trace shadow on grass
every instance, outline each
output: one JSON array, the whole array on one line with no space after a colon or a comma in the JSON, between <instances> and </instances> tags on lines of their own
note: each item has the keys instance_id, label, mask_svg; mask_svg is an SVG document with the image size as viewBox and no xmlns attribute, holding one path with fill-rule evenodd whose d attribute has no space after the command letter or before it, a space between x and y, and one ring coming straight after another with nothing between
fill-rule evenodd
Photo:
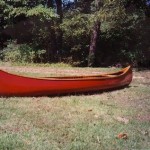
<instances>
[{"instance_id":1,"label":"shadow on grass","mask_svg":"<svg viewBox=\"0 0 150 150\"><path fill-rule=\"evenodd\" d=\"M120 90L118 91L125 89L132 87L133 86L127 85L129 86L126 86L115 88L104 90L89 91L87 92L75 92L60 94L54 94L48 95L44 95L40 94L42 95L28 96L0 96L0 98L4 98L17 97L45 97L46 96L51 98L58 97L73 96L81 96L94 95L98 95L104 93L113 92L111 91Z\"/></svg>"},{"instance_id":2,"label":"shadow on grass","mask_svg":"<svg viewBox=\"0 0 150 150\"><path fill-rule=\"evenodd\" d=\"M136 72L141 71L149 71L150 69L150 67L143 68L139 67L140 68L135 68L135 71L138 71Z\"/></svg>"},{"instance_id":3,"label":"shadow on grass","mask_svg":"<svg viewBox=\"0 0 150 150\"><path fill-rule=\"evenodd\" d=\"M104 90L94 91L92 91L88 92L90 91L86 92L77 92L64 94L52 95L47 97L55 97L70 96L80 96L84 95L82 96L86 95L84 96L89 95L97 95L110 92L117 90L119 91L125 89L127 89L133 86L125 86L123 87L115 88Z\"/></svg>"}]
</instances>

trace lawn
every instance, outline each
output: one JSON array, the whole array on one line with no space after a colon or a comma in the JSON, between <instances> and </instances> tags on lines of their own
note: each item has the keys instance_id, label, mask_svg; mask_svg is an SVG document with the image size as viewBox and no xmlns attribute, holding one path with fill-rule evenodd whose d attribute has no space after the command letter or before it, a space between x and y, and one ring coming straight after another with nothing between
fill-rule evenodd
<instances>
[{"instance_id":1,"label":"lawn","mask_svg":"<svg viewBox=\"0 0 150 150\"><path fill-rule=\"evenodd\" d=\"M20 97L0 98L0 150L29 150L27 149L36 150L110 150L119 150L136 149L148 150L150 147L150 77L150 71L147 70L139 71L134 70L134 75L133 80L129 87L119 90L91 94L73 95L49 97ZM0 69L1 69L15 73L30 76L49 76L72 75L97 74L103 72L110 72L118 69L114 68L72 68L71 66L63 65L51 65L43 66L39 65L35 66L31 65L25 66L14 66L10 64L4 64L0 63Z\"/></svg>"}]
</instances>

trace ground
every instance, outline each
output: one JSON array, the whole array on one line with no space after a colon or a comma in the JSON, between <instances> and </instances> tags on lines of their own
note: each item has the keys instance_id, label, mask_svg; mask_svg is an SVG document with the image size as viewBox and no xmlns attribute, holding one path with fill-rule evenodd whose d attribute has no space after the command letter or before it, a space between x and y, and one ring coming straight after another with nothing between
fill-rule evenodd
<instances>
[{"instance_id":1,"label":"ground","mask_svg":"<svg viewBox=\"0 0 150 150\"><path fill-rule=\"evenodd\" d=\"M119 149L123 150L132 149L141 149L148 150L150 146L150 74L150 70L144 70L138 71L134 68L133 80L129 87L119 90L82 95L73 95L49 97L20 97L0 98L0 149L26 149L45 150L50 149L59 150L89 150L105 150L114 150ZM0 69L2 69L11 72L28 76L49 76L72 75L96 74L104 72L111 72L119 69L115 68L73 68L69 66L56 65L48 66L42 66L40 65L36 66L32 65L24 66L16 66L4 63L6 64L0 64Z\"/></svg>"}]
</instances>

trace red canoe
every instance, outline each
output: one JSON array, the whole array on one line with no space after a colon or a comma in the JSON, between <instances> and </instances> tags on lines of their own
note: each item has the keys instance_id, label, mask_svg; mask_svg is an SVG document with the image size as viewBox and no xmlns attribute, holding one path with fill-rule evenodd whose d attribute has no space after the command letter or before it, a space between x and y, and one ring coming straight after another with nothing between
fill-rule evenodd
<instances>
[{"instance_id":1,"label":"red canoe","mask_svg":"<svg viewBox=\"0 0 150 150\"><path fill-rule=\"evenodd\" d=\"M127 67L118 72L107 74L98 75L92 76L83 76L63 77L58 77L38 78L26 77L13 74L0 70L0 96L39 96L54 95L61 94L85 92L95 91L113 89L123 87L129 85L132 80L132 70L130 66Z\"/></svg>"}]
</instances>

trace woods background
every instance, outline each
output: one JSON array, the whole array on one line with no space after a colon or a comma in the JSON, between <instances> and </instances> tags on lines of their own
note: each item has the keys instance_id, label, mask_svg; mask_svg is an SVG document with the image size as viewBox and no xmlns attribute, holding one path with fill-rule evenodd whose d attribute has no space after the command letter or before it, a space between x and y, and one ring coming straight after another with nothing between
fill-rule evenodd
<instances>
[{"instance_id":1,"label":"woods background","mask_svg":"<svg viewBox=\"0 0 150 150\"><path fill-rule=\"evenodd\" d=\"M124 65L128 63L138 66L149 67L150 65L150 0L76 0L72 1L64 0L0 0L0 60L9 62L30 63L50 63L63 62L71 64L75 66L107 66L120 64Z\"/></svg>"}]
</instances>

